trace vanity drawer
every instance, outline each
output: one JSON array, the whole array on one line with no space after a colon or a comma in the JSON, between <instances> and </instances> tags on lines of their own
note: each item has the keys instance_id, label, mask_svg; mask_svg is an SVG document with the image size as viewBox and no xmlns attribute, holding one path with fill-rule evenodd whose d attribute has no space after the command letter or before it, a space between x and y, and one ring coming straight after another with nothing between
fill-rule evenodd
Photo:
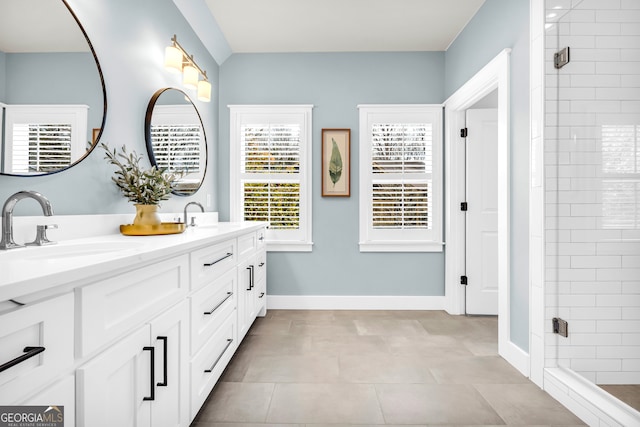
<instances>
[{"instance_id":1,"label":"vanity drawer","mask_svg":"<svg viewBox=\"0 0 640 427\"><path fill-rule=\"evenodd\" d=\"M256 232L257 236L257 248L258 250L265 249L266 247L266 228L262 228Z\"/></svg>"},{"instance_id":2,"label":"vanity drawer","mask_svg":"<svg viewBox=\"0 0 640 427\"><path fill-rule=\"evenodd\" d=\"M222 276L195 293L190 298L191 320L191 354L195 354L236 309L237 305L237 272L235 267Z\"/></svg>"},{"instance_id":3,"label":"vanity drawer","mask_svg":"<svg viewBox=\"0 0 640 427\"><path fill-rule=\"evenodd\" d=\"M0 364L4 364L28 353L24 351L26 347L34 347L31 353L35 355L0 372L0 403L5 404L16 403L67 369L72 368L74 361L73 347L74 329L74 301L72 292L64 295L38 303L30 304L0 315ZM35 352L44 348L39 354Z\"/></svg>"},{"instance_id":4,"label":"vanity drawer","mask_svg":"<svg viewBox=\"0 0 640 427\"><path fill-rule=\"evenodd\" d=\"M238 237L238 247L239 261L242 261L254 254L258 244L258 236L256 232L252 232Z\"/></svg>"},{"instance_id":5,"label":"vanity drawer","mask_svg":"<svg viewBox=\"0 0 640 427\"><path fill-rule=\"evenodd\" d=\"M204 346L191 361L190 369L191 385L191 420L196 415L232 357L237 347L236 314L232 313Z\"/></svg>"},{"instance_id":6,"label":"vanity drawer","mask_svg":"<svg viewBox=\"0 0 640 427\"><path fill-rule=\"evenodd\" d=\"M190 262L191 268L191 278L192 286L191 290L196 290L219 277L232 267L236 265L237 261L237 247L235 239L231 239L224 242L191 252L191 258Z\"/></svg>"},{"instance_id":7,"label":"vanity drawer","mask_svg":"<svg viewBox=\"0 0 640 427\"><path fill-rule=\"evenodd\" d=\"M186 296L188 287L189 275L188 255L185 254L95 283L76 290L80 316L80 337L77 348L79 358L83 357L138 326L154 315Z\"/></svg>"},{"instance_id":8,"label":"vanity drawer","mask_svg":"<svg viewBox=\"0 0 640 427\"><path fill-rule=\"evenodd\" d=\"M266 259L267 255L265 251L259 251L256 256L256 265L255 280L256 284L266 281L267 271L267 266Z\"/></svg>"}]
</instances>

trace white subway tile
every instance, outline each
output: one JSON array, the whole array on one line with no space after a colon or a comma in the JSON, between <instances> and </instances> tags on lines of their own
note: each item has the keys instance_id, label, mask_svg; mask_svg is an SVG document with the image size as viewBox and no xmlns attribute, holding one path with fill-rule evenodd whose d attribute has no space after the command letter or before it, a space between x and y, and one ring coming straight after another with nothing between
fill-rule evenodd
<instances>
[{"instance_id":1,"label":"white subway tile","mask_svg":"<svg viewBox=\"0 0 640 427\"><path fill-rule=\"evenodd\" d=\"M631 240L640 241L640 229L624 229L626 230L621 230L622 237L620 237L624 240Z\"/></svg>"},{"instance_id":2,"label":"white subway tile","mask_svg":"<svg viewBox=\"0 0 640 427\"><path fill-rule=\"evenodd\" d=\"M571 268L621 268L621 256L571 256Z\"/></svg>"},{"instance_id":3,"label":"white subway tile","mask_svg":"<svg viewBox=\"0 0 640 427\"><path fill-rule=\"evenodd\" d=\"M627 87L623 88L596 88L596 99L601 100L636 100L640 99L640 88L632 88ZM603 108L597 111L609 112L611 111L606 110L610 107L603 103ZM640 74L640 65L637 72Z\"/></svg>"},{"instance_id":4,"label":"white subway tile","mask_svg":"<svg viewBox=\"0 0 640 427\"><path fill-rule=\"evenodd\" d=\"M578 10L582 9L597 10L606 9L604 10L615 9L620 9L620 0L609 0L605 1L599 0L579 0L574 3L573 7Z\"/></svg>"},{"instance_id":5,"label":"white subway tile","mask_svg":"<svg viewBox=\"0 0 640 427\"><path fill-rule=\"evenodd\" d=\"M640 61L640 49L638 48L634 49L630 49L626 48L628 49L621 49L620 52L620 60L623 61Z\"/></svg>"},{"instance_id":6,"label":"white subway tile","mask_svg":"<svg viewBox=\"0 0 640 427\"><path fill-rule=\"evenodd\" d=\"M640 346L640 334L630 333L624 333L626 334L622 334L622 343L620 344L627 346Z\"/></svg>"},{"instance_id":7,"label":"white subway tile","mask_svg":"<svg viewBox=\"0 0 640 427\"><path fill-rule=\"evenodd\" d=\"M560 202L567 203L596 203L600 201L600 197L596 192L590 191L558 191L558 198ZM573 160L574 156L579 159L581 154L585 154L587 157L587 161L591 153L571 153L572 158Z\"/></svg>"},{"instance_id":8,"label":"white subway tile","mask_svg":"<svg viewBox=\"0 0 640 427\"><path fill-rule=\"evenodd\" d=\"M624 60L620 62L613 61L609 62L598 62L594 64L595 73L604 75L617 74L623 75L626 74L637 74L640 70L640 61L626 61ZM622 55L624 55L624 51L621 51ZM592 72L587 74L593 74Z\"/></svg>"},{"instance_id":9,"label":"white subway tile","mask_svg":"<svg viewBox=\"0 0 640 427\"><path fill-rule=\"evenodd\" d=\"M570 111L574 113L603 112L615 113L621 112L621 103L619 100L609 100L612 99L607 97L605 101L604 98L598 98L598 100L578 100L570 101Z\"/></svg>"},{"instance_id":10,"label":"white subway tile","mask_svg":"<svg viewBox=\"0 0 640 427\"><path fill-rule=\"evenodd\" d=\"M571 368L577 371L595 371L593 372L602 371L620 371L622 367L621 360L617 359L573 359L571 362Z\"/></svg>"},{"instance_id":11,"label":"white subway tile","mask_svg":"<svg viewBox=\"0 0 640 427\"><path fill-rule=\"evenodd\" d=\"M588 294L622 294L622 283L618 281L613 281L611 282L571 282L571 293ZM617 318L619 318L619 312Z\"/></svg>"},{"instance_id":12,"label":"white subway tile","mask_svg":"<svg viewBox=\"0 0 640 427\"><path fill-rule=\"evenodd\" d=\"M617 87L624 86L620 75L570 75L570 85L573 87L591 87L595 88L604 87ZM614 51L617 53L616 58L610 60L619 61L619 51Z\"/></svg>"},{"instance_id":13,"label":"white subway tile","mask_svg":"<svg viewBox=\"0 0 640 427\"><path fill-rule=\"evenodd\" d=\"M597 346L574 346L576 345L567 347L562 346L558 348L558 357L568 359L595 359L597 356ZM552 348L547 355L549 357L553 357L554 350Z\"/></svg>"},{"instance_id":14,"label":"white subway tile","mask_svg":"<svg viewBox=\"0 0 640 427\"><path fill-rule=\"evenodd\" d=\"M586 320L568 319L564 319L569 321L569 333L597 333L596 320Z\"/></svg>"},{"instance_id":15,"label":"white subway tile","mask_svg":"<svg viewBox=\"0 0 640 427\"><path fill-rule=\"evenodd\" d=\"M594 229L596 225L596 221L595 218L583 217L571 217L569 218L558 218L558 228L568 230L585 229Z\"/></svg>"},{"instance_id":16,"label":"white subway tile","mask_svg":"<svg viewBox=\"0 0 640 427\"><path fill-rule=\"evenodd\" d=\"M583 49L595 48L598 47L596 43L597 36L593 35L566 35L561 33L558 37L558 45L561 48L568 46ZM575 66L576 62L574 61L567 64L566 72L574 72L575 67L572 67L572 63Z\"/></svg>"},{"instance_id":17,"label":"white subway tile","mask_svg":"<svg viewBox=\"0 0 640 427\"><path fill-rule=\"evenodd\" d=\"M622 360L622 371L627 372L636 373L640 373L640 353L638 353L637 355L636 353L636 358L626 358Z\"/></svg>"},{"instance_id":18,"label":"white subway tile","mask_svg":"<svg viewBox=\"0 0 640 427\"><path fill-rule=\"evenodd\" d=\"M621 242L603 242L597 243L596 249L598 255L635 255L640 254L640 242L635 242L623 241Z\"/></svg>"},{"instance_id":19,"label":"white subway tile","mask_svg":"<svg viewBox=\"0 0 640 427\"><path fill-rule=\"evenodd\" d=\"M591 307L595 305L597 295L571 295L558 295L558 303L560 307ZM583 273L587 273L589 270L569 270L570 272ZM582 280L580 274L575 274L578 278L575 280ZM562 272L562 269L559 270Z\"/></svg>"},{"instance_id":20,"label":"white subway tile","mask_svg":"<svg viewBox=\"0 0 640 427\"><path fill-rule=\"evenodd\" d=\"M622 293L627 294L640 294L640 282L623 282L622 285Z\"/></svg>"},{"instance_id":21,"label":"white subway tile","mask_svg":"<svg viewBox=\"0 0 640 427\"><path fill-rule=\"evenodd\" d=\"M621 239L621 230L571 230L571 241L576 243L581 242L599 242L604 241L617 240Z\"/></svg>"},{"instance_id":22,"label":"white subway tile","mask_svg":"<svg viewBox=\"0 0 640 427\"><path fill-rule=\"evenodd\" d=\"M602 178L588 177L571 177L570 180L570 190L595 191L600 191L602 188Z\"/></svg>"},{"instance_id":23,"label":"white subway tile","mask_svg":"<svg viewBox=\"0 0 640 427\"><path fill-rule=\"evenodd\" d=\"M632 10L636 9L640 9L640 2L637 1L639 0L621 0L621 3L620 8L624 10L628 10L628 9Z\"/></svg>"},{"instance_id":24,"label":"white subway tile","mask_svg":"<svg viewBox=\"0 0 640 427\"><path fill-rule=\"evenodd\" d=\"M628 320L640 320L640 307L626 307L622 308L622 318Z\"/></svg>"},{"instance_id":25,"label":"white subway tile","mask_svg":"<svg viewBox=\"0 0 640 427\"><path fill-rule=\"evenodd\" d=\"M621 257L622 263L622 267L625 268L639 268L640 266L640 255L625 255Z\"/></svg>"},{"instance_id":26,"label":"white subway tile","mask_svg":"<svg viewBox=\"0 0 640 427\"><path fill-rule=\"evenodd\" d=\"M623 35L629 35L636 36L640 35L640 24L639 26L637 22L635 23L622 23L621 26L621 30L620 34Z\"/></svg>"},{"instance_id":27,"label":"white subway tile","mask_svg":"<svg viewBox=\"0 0 640 427\"><path fill-rule=\"evenodd\" d=\"M620 106L621 104L621 112L626 113L640 113L640 101L621 101Z\"/></svg>"},{"instance_id":28,"label":"white subway tile","mask_svg":"<svg viewBox=\"0 0 640 427\"><path fill-rule=\"evenodd\" d=\"M598 346L596 353L598 358L640 358L640 346Z\"/></svg>"},{"instance_id":29,"label":"white subway tile","mask_svg":"<svg viewBox=\"0 0 640 427\"><path fill-rule=\"evenodd\" d=\"M576 243L572 242L570 243L559 243L557 247L558 253L561 255L584 255L582 256L591 255L596 255L596 243L586 242ZM572 229L571 233L575 232Z\"/></svg>"},{"instance_id":30,"label":"white subway tile","mask_svg":"<svg viewBox=\"0 0 640 427\"><path fill-rule=\"evenodd\" d=\"M640 372L629 372L622 371L618 372L599 372L594 382L601 385L610 384L640 384Z\"/></svg>"},{"instance_id":31,"label":"white subway tile","mask_svg":"<svg viewBox=\"0 0 640 427\"><path fill-rule=\"evenodd\" d=\"M606 268L602 268L597 270L596 276L598 280L612 281L613 280L628 281L636 279L640 276L640 268L620 268L612 269ZM640 306L640 300L638 305Z\"/></svg>"},{"instance_id":32,"label":"white subway tile","mask_svg":"<svg viewBox=\"0 0 640 427\"><path fill-rule=\"evenodd\" d=\"M573 101L578 100L592 100L596 98L596 89L592 88L580 87L581 88L573 87L561 87L557 93L558 99L563 100L569 100Z\"/></svg>"},{"instance_id":33,"label":"white subway tile","mask_svg":"<svg viewBox=\"0 0 640 427\"><path fill-rule=\"evenodd\" d=\"M597 36L596 39L595 47L598 48L608 49L606 48L614 49L618 49L635 48L640 45L640 36L624 35L626 36L614 35L616 36L609 35Z\"/></svg>"},{"instance_id":34,"label":"white subway tile","mask_svg":"<svg viewBox=\"0 0 640 427\"><path fill-rule=\"evenodd\" d=\"M572 35L581 36L587 36L591 35L600 36L621 36L621 24L617 22L573 22L569 24L570 32Z\"/></svg>"},{"instance_id":35,"label":"white subway tile","mask_svg":"<svg viewBox=\"0 0 640 427\"><path fill-rule=\"evenodd\" d=\"M571 319L605 319L616 320L621 319L621 307L571 307Z\"/></svg>"},{"instance_id":36,"label":"white subway tile","mask_svg":"<svg viewBox=\"0 0 640 427\"><path fill-rule=\"evenodd\" d=\"M634 320L626 319L624 320L597 320L597 333L640 333L640 320Z\"/></svg>"},{"instance_id":37,"label":"white subway tile","mask_svg":"<svg viewBox=\"0 0 640 427\"><path fill-rule=\"evenodd\" d=\"M619 295L597 295L596 297L597 307L640 307L640 295L636 294L623 294Z\"/></svg>"},{"instance_id":38,"label":"white subway tile","mask_svg":"<svg viewBox=\"0 0 640 427\"><path fill-rule=\"evenodd\" d=\"M607 334L602 333L588 334L583 334L578 333L574 334L570 334L571 340L572 345L593 345L602 346L609 345L622 345L622 334L617 334L613 333Z\"/></svg>"},{"instance_id":39,"label":"white subway tile","mask_svg":"<svg viewBox=\"0 0 640 427\"><path fill-rule=\"evenodd\" d=\"M636 10L598 10L595 17L597 22L636 22L640 22L640 11Z\"/></svg>"},{"instance_id":40,"label":"white subway tile","mask_svg":"<svg viewBox=\"0 0 640 427\"><path fill-rule=\"evenodd\" d=\"M595 10L577 10L573 9L570 13L565 14L565 15L560 17L563 23L568 22L595 22ZM567 27L566 23L564 26Z\"/></svg>"},{"instance_id":41,"label":"white subway tile","mask_svg":"<svg viewBox=\"0 0 640 427\"><path fill-rule=\"evenodd\" d=\"M587 217L602 216L602 205L597 203L589 204L580 204L576 203L571 205L570 215L573 217Z\"/></svg>"}]
</instances>

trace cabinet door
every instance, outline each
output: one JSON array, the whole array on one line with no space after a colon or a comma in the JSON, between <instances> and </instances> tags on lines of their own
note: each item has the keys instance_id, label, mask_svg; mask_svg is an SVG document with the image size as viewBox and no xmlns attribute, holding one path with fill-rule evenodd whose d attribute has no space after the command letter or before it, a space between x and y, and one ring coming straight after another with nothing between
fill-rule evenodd
<instances>
[{"instance_id":1,"label":"cabinet door","mask_svg":"<svg viewBox=\"0 0 640 427\"><path fill-rule=\"evenodd\" d=\"M188 377L189 373L188 310L188 301L184 301L151 322L151 341L155 349L155 399L151 405L151 422L154 427L175 427L182 426L187 427L189 423L189 396Z\"/></svg>"},{"instance_id":2,"label":"cabinet door","mask_svg":"<svg viewBox=\"0 0 640 427\"><path fill-rule=\"evenodd\" d=\"M241 263L238 268L238 340L241 341L246 334L256 316L255 292L255 275L256 271L255 256Z\"/></svg>"},{"instance_id":3,"label":"cabinet door","mask_svg":"<svg viewBox=\"0 0 640 427\"><path fill-rule=\"evenodd\" d=\"M144 325L77 370L78 417L78 426L91 427L142 427L151 426L151 405L155 387L151 383L151 371L153 351L149 348L150 334L150 325Z\"/></svg>"}]
</instances>

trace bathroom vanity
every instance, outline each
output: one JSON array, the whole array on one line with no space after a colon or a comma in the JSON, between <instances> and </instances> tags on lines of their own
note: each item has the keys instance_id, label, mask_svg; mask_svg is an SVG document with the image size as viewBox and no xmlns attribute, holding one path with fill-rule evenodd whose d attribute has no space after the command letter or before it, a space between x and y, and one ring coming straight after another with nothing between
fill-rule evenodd
<instances>
[{"instance_id":1,"label":"bathroom vanity","mask_svg":"<svg viewBox=\"0 0 640 427\"><path fill-rule=\"evenodd\" d=\"M200 409L256 317L266 315L266 256L264 223L216 223L204 226L190 227L182 234L164 236L132 237L113 234L66 240L50 246L0 251L0 364L5 364L0 375L0 405L64 405L65 426L188 426ZM23 360L13 364L9 362L21 356Z\"/></svg>"}]
</instances>

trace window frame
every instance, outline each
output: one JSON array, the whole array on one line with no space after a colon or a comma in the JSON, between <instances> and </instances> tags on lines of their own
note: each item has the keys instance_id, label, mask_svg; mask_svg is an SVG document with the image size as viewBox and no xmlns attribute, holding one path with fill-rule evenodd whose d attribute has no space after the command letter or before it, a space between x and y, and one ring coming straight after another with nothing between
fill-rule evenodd
<instances>
[{"instance_id":1,"label":"window frame","mask_svg":"<svg viewBox=\"0 0 640 427\"><path fill-rule=\"evenodd\" d=\"M444 244L442 240L443 230L443 158L443 104L367 104L358 106L359 112L359 161L360 165L359 178L360 237L359 242L360 252L442 252ZM372 127L373 123L430 123L432 127L432 145L431 149L432 159L430 204L430 220L431 228L426 230L404 229L374 229L372 223L373 184L375 180L372 170Z\"/></svg>"},{"instance_id":2,"label":"window frame","mask_svg":"<svg viewBox=\"0 0 640 427\"><path fill-rule=\"evenodd\" d=\"M245 124L281 124L289 122L301 124L300 162L299 169L300 199L299 230L275 230L267 228L266 238L267 250L275 252L310 252L313 246L312 235L312 113L313 105L294 105L228 105L230 112L230 221L243 221L243 194L241 174L241 126Z\"/></svg>"},{"instance_id":3,"label":"window frame","mask_svg":"<svg viewBox=\"0 0 640 427\"><path fill-rule=\"evenodd\" d=\"M88 149L87 138L88 116L89 105L71 105L63 104L41 105L27 105L9 104L4 106L5 112L4 128L5 140L5 160L4 167L5 173L16 174L23 176L39 176L44 173L40 171L32 172L26 171L13 172L14 151L13 147L14 129L15 124L31 123L36 124L52 124L61 123L70 124L72 131L70 143L71 147L70 156L72 160L70 164L60 167L65 169L87 154Z\"/></svg>"}]
</instances>

